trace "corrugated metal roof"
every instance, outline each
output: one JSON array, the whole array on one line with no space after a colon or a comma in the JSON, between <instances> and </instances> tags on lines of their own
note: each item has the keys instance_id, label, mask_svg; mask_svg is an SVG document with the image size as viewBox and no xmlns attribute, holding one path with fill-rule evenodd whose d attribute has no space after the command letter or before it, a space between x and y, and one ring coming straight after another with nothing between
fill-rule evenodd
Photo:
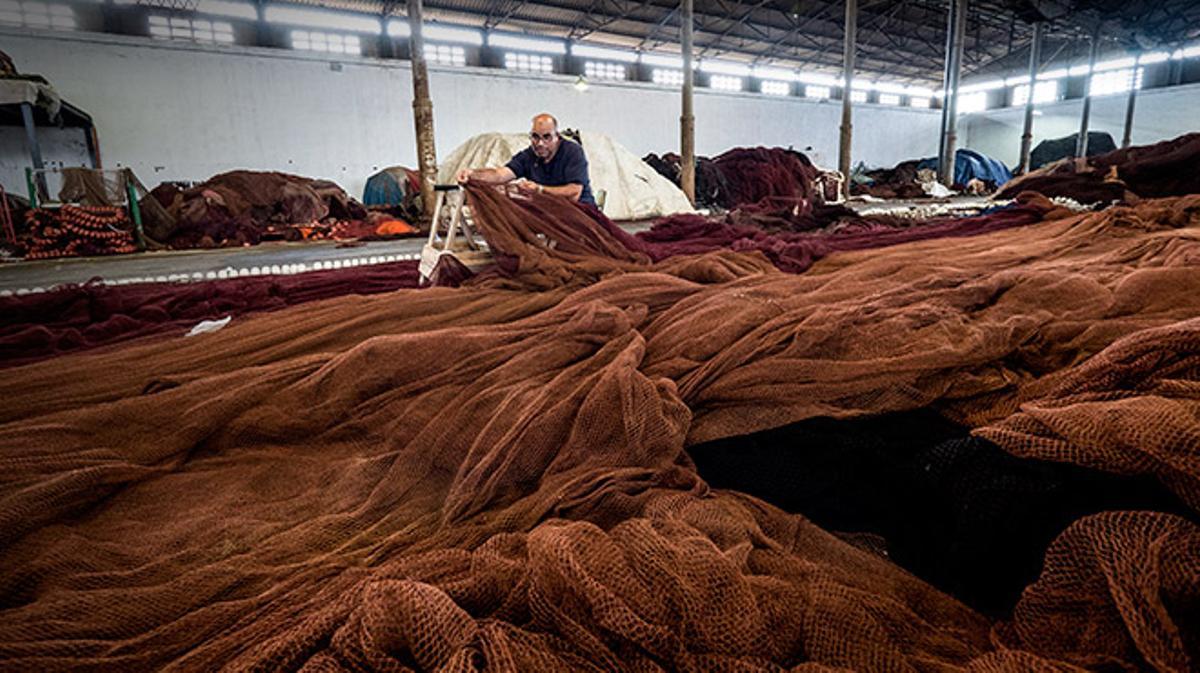
<instances>
[{"instance_id":1,"label":"corrugated metal roof","mask_svg":"<svg viewBox=\"0 0 1200 673\"><path fill-rule=\"evenodd\" d=\"M812 70L836 71L842 62L843 2L826 0L767 1L749 2L696 0L695 43L702 56L754 62L795 65ZM579 39L597 43L651 50L664 49L678 51L678 3L673 1L631 2L627 0L429 0L424 3L426 18L482 27ZM860 1L857 67L864 73L929 84L940 82L942 76L947 8L946 0ZM1098 17L1107 19L1105 34L1109 52L1131 44L1147 47L1186 40L1200 35L1200 3L1184 0L1078 0L1070 4L1078 11L1052 23L1043 52L1049 58L1076 57L1086 51L1085 37ZM1015 17L1030 7L1028 0L972 0L964 52L964 69L967 74L1009 69L1022 63L1032 31L1031 25ZM393 0L291 0L303 4L370 13L404 15L406 2Z\"/></svg>"}]
</instances>

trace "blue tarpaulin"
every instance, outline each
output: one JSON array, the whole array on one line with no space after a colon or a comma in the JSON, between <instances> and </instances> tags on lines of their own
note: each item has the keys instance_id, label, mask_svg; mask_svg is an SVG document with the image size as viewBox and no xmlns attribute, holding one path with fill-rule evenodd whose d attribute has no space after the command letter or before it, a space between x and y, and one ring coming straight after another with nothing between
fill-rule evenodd
<instances>
[{"instance_id":1,"label":"blue tarpaulin","mask_svg":"<svg viewBox=\"0 0 1200 673\"><path fill-rule=\"evenodd\" d=\"M992 183L996 186L1002 185L1012 179L1012 173L1002 162L968 149L957 149L956 154L954 184L965 185L971 180L976 179ZM923 169L938 170L938 158L923 159L918 165L918 170Z\"/></svg>"},{"instance_id":2,"label":"blue tarpaulin","mask_svg":"<svg viewBox=\"0 0 1200 673\"><path fill-rule=\"evenodd\" d=\"M379 205L384 206L403 206L408 195L409 186L404 167L392 167L381 171L368 178L364 191L363 201L364 205L369 206Z\"/></svg>"}]
</instances>

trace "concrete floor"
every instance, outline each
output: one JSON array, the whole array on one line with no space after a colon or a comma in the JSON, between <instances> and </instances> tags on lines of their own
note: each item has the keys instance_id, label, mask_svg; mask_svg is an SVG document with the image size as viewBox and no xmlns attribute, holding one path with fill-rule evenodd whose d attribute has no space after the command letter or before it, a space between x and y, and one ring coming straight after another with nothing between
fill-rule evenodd
<instances>
[{"instance_id":1,"label":"concrete floor","mask_svg":"<svg viewBox=\"0 0 1200 673\"><path fill-rule=\"evenodd\" d=\"M215 278L246 269L280 273L289 266L291 273L316 270L335 263L339 266L361 260L360 265L418 258L425 239L419 238L372 242L350 247L339 247L338 243L330 241L299 243L267 243L251 247L201 250L151 252L107 257L71 258L0 264L0 292L35 291L61 284L83 283L96 278L111 283L190 281Z\"/></svg>"},{"instance_id":2,"label":"concrete floor","mask_svg":"<svg viewBox=\"0 0 1200 673\"><path fill-rule=\"evenodd\" d=\"M44 291L61 284L83 283L98 279L110 284L195 281L240 275L264 275L282 273L295 273L345 266L366 265L418 258L425 241L424 237L389 241L370 242L344 248L334 241L294 243L276 242L241 248L151 252L120 256L0 263L0 295ZM847 205L860 212L894 212L898 210L930 207L934 200L863 202L850 201ZM951 208L970 210L984 208L988 202L983 197L956 197L948 201ZM621 223L621 227L632 233L648 229L652 222Z\"/></svg>"}]
</instances>

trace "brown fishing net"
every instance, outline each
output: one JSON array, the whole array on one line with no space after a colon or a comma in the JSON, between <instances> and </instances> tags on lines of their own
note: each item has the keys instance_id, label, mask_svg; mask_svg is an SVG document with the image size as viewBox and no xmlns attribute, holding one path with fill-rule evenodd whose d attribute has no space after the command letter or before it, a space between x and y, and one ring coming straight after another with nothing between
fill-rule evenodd
<instances>
[{"instance_id":1,"label":"brown fishing net","mask_svg":"<svg viewBox=\"0 0 1200 673\"><path fill-rule=\"evenodd\" d=\"M1199 502L1194 317L1200 313L1200 196L1168 199L990 232L830 255L799 276L778 272L763 255L726 251L651 262L647 252L561 199L536 196L526 204L473 188L476 218L500 256L498 269L464 286L331 299L267 313L195 339L145 342L12 368L0 382L0 498L0 670L33 670L958 671L1195 670L1200 596L1200 530L1190 512L1103 512L1078 521L1051 543L1042 572L1006 617L987 617L885 558L869 537L840 536L752 496L707 487L686 447L817 418L845 419L932 408L1014 452L1095 469L1152 475L1193 507Z\"/></svg>"}]
</instances>

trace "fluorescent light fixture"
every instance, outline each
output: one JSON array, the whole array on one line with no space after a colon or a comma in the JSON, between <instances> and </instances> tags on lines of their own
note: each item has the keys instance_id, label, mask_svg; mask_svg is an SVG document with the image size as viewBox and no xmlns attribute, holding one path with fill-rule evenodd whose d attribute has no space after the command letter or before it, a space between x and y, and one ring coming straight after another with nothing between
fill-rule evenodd
<instances>
[{"instance_id":1,"label":"fluorescent light fixture","mask_svg":"<svg viewBox=\"0 0 1200 673\"><path fill-rule=\"evenodd\" d=\"M1200 56L1200 45L1194 45L1190 47L1180 50L1181 58L1191 58L1195 57Z\"/></svg>"},{"instance_id":2,"label":"fluorescent light fixture","mask_svg":"<svg viewBox=\"0 0 1200 673\"><path fill-rule=\"evenodd\" d=\"M787 69L775 67L754 66L752 70L755 77L766 80L784 81L784 82L793 80L796 76L794 71Z\"/></svg>"},{"instance_id":3,"label":"fluorescent light fixture","mask_svg":"<svg viewBox=\"0 0 1200 673\"><path fill-rule=\"evenodd\" d=\"M681 56L657 53L642 53L639 58L643 64L667 68L683 69L683 61Z\"/></svg>"},{"instance_id":4,"label":"fluorescent light fixture","mask_svg":"<svg viewBox=\"0 0 1200 673\"><path fill-rule=\"evenodd\" d=\"M1170 59L1170 54L1167 52L1150 52L1141 55L1138 59L1138 65L1147 65L1161 63Z\"/></svg>"},{"instance_id":5,"label":"fluorescent light fixture","mask_svg":"<svg viewBox=\"0 0 1200 673\"><path fill-rule=\"evenodd\" d=\"M709 79L709 87L716 90L733 91L742 91L744 88L744 80L740 77L729 75L712 75Z\"/></svg>"},{"instance_id":6,"label":"fluorescent light fixture","mask_svg":"<svg viewBox=\"0 0 1200 673\"><path fill-rule=\"evenodd\" d=\"M829 99L832 94L831 88L828 86L816 85L806 85L804 88L804 97L812 99Z\"/></svg>"},{"instance_id":7,"label":"fluorescent light fixture","mask_svg":"<svg viewBox=\"0 0 1200 673\"><path fill-rule=\"evenodd\" d=\"M707 73L724 74L739 77L749 76L751 71L750 67L744 64L732 62L711 60L705 59L700 63L700 71Z\"/></svg>"},{"instance_id":8,"label":"fluorescent light fixture","mask_svg":"<svg viewBox=\"0 0 1200 673\"><path fill-rule=\"evenodd\" d=\"M560 40L522 37L524 36L496 33L489 33L487 41L489 46L532 52L556 54L566 54L566 44Z\"/></svg>"},{"instance_id":9,"label":"fluorescent light fixture","mask_svg":"<svg viewBox=\"0 0 1200 673\"><path fill-rule=\"evenodd\" d=\"M763 79L760 84L760 92L768 95L783 96L790 95L791 89L791 85L788 81Z\"/></svg>"},{"instance_id":10,"label":"fluorescent light fixture","mask_svg":"<svg viewBox=\"0 0 1200 673\"><path fill-rule=\"evenodd\" d=\"M1094 72L1102 72L1133 67L1136 63L1136 58L1132 57L1123 58L1096 63Z\"/></svg>"},{"instance_id":11,"label":"fluorescent light fixture","mask_svg":"<svg viewBox=\"0 0 1200 673\"><path fill-rule=\"evenodd\" d=\"M1060 68L1040 73L1036 78L1043 81L1048 80L1062 79L1068 76L1068 70L1064 68Z\"/></svg>"},{"instance_id":12,"label":"fluorescent light fixture","mask_svg":"<svg viewBox=\"0 0 1200 673\"><path fill-rule=\"evenodd\" d=\"M666 86L682 86L684 77L682 70L662 68L654 68L652 72L652 81L656 84Z\"/></svg>"},{"instance_id":13,"label":"fluorescent light fixture","mask_svg":"<svg viewBox=\"0 0 1200 673\"><path fill-rule=\"evenodd\" d=\"M365 33L376 34L381 33L381 25L378 19L342 13L319 10L305 9L275 5L268 5L265 11L265 19L269 22L320 28L342 30Z\"/></svg>"},{"instance_id":14,"label":"fluorescent light fixture","mask_svg":"<svg viewBox=\"0 0 1200 673\"><path fill-rule=\"evenodd\" d=\"M629 50L613 49L581 44L573 44L570 49L572 55L579 57L630 63L636 62L638 57L636 52Z\"/></svg>"},{"instance_id":15,"label":"fluorescent light fixture","mask_svg":"<svg viewBox=\"0 0 1200 673\"><path fill-rule=\"evenodd\" d=\"M199 0L196 7L197 12L205 14L251 20L257 20L258 16L256 6L247 2L237 2L226 0Z\"/></svg>"}]
</instances>

